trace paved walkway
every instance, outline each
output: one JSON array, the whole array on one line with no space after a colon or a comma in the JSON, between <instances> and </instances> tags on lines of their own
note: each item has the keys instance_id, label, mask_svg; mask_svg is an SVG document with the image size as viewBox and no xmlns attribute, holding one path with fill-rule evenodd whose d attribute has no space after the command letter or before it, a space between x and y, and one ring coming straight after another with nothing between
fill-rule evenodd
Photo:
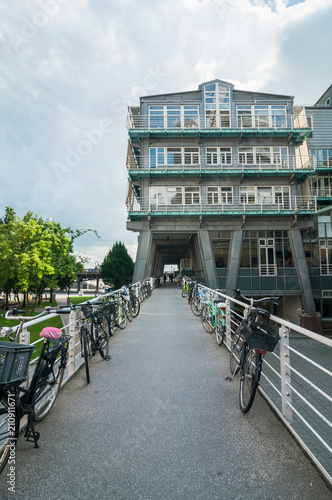
<instances>
[{"instance_id":1,"label":"paved walkway","mask_svg":"<svg viewBox=\"0 0 332 500\"><path fill-rule=\"evenodd\" d=\"M5 472L0 477L1 499L7 498L43 500L47 498L55 499L180 500L234 500L289 499L293 500L332 499L332 494L304 454L262 398L258 395L249 414L243 416L238 407L238 382L230 383L223 379L228 373L228 351L218 346L213 336L206 333L175 286L165 286L153 291L152 297L143 303L140 315L123 331L117 331L111 342L111 362L104 362L98 357L92 359L91 384L87 387L83 369L63 388L49 417L37 427L41 433L40 448L36 450L21 437L18 444L16 468L16 494L8 493Z\"/></svg>"}]
</instances>

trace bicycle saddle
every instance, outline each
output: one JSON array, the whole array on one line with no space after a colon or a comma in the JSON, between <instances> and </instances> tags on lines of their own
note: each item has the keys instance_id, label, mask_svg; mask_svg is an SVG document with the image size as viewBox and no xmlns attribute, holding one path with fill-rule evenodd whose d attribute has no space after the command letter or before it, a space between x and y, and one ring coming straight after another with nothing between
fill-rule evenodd
<instances>
[{"instance_id":1,"label":"bicycle saddle","mask_svg":"<svg viewBox=\"0 0 332 500\"><path fill-rule=\"evenodd\" d=\"M62 335L62 331L59 329L55 327L44 327L40 333L40 337L55 339L57 339L61 337Z\"/></svg>"}]
</instances>

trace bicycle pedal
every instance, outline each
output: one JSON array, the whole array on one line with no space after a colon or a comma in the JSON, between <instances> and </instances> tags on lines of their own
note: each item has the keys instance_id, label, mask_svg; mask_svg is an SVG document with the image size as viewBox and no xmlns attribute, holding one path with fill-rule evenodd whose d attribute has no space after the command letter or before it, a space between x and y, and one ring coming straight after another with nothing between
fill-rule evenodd
<instances>
[{"instance_id":1,"label":"bicycle pedal","mask_svg":"<svg viewBox=\"0 0 332 500\"><path fill-rule=\"evenodd\" d=\"M38 441L40 437L40 433L36 431L32 430L28 430L25 435L27 443L28 442L32 442L35 444L35 448L39 448Z\"/></svg>"},{"instance_id":2,"label":"bicycle pedal","mask_svg":"<svg viewBox=\"0 0 332 500\"><path fill-rule=\"evenodd\" d=\"M233 382L232 377L228 376L225 376L225 380L229 380L227 381L232 382L232 380Z\"/></svg>"}]
</instances>

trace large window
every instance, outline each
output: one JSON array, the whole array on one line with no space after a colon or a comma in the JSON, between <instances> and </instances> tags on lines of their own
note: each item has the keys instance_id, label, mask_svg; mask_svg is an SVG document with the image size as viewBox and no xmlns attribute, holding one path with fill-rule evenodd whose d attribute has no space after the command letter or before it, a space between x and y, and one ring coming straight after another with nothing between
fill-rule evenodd
<instances>
[{"instance_id":1,"label":"large window","mask_svg":"<svg viewBox=\"0 0 332 500\"><path fill-rule=\"evenodd\" d=\"M164 210L166 206L179 205L200 205L200 186L151 186L149 189L149 201L150 209L154 210L159 209Z\"/></svg>"},{"instance_id":2,"label":"large window","mask_svg":"<svg viewBox=\"0 0 332 500\"><path fill-rule=\"evenodd\" d=\"M149 108L149 128L198 128L199 124L198 107L197 105L151 105Z\"/></svg>"},{"instance_id":3,"label":"large window","mask_svg":"<svg viewBox=\"0 0 332 500\"><path fill-rule=\"evenodd\" d=\"M286 112L286 106L274 105L237 105L238 126L245 128L273 128L284 127L287 125Z\"/></svg>"},{"instance_id":4,"label":"large window","mask_svg":"<svg viewBox=\"0 0 332 500\"><path fill-rule=\"evenodd\" d=\"M316 160L316 166L319 167L332 167L332 149L316 149L310 148L309 151L309 155L314 157Z\"/></svg>"},{"instance_id":5,"label":"large window","mask_svg":"<svg viewBox=\"0 0 332 500\"><path fill-rule=\"evenodd\" d=\"M288 147L281 147L265 146L263 147L239 147L239 164L248 165L253 165L276 166L284 168L289 168Z\"/></svg>"},{"instance_id":6,"label":"large window","mask_svg":"<svg viewBox=\"0 0 332 500\"><path fill-rule=\"evenodd\" d=\"M206 150L206 164L209 165L231 165L232 163L232 148L230 147L207 147Z\"/></svg>"},{"instance_id":7,"label":"large window","mask_svg":"<svg viewBox=\"0 0 332 500\"><path fill-rule=\"evenodd\" d=\"M320 263L321 275L332 275L332 239L320 239L319 241L320 253Z\"/></svg>"},{"instance_id":8,"label":"large window","mask_svg":"<svg viewBox=\"0 0 332 500\"><path fill-rule=\"evenodd\" d=\"M229 186L230 187L220 186L208 186L207 189L207 204L210 205L233 204L233 187Z\"/></svg>"},{"instance_id":9,"label":"large window","mask_svg":"<svg viewBox=\"0 0 332 500\"><path fill-rule=\"evenodd\" d=\"M200 159L200 152L199 148L181 147L154 147L149 149L150 168L155 168L167 166L171 166L184 165L188 166L192 165L195 166L199 165Z\"/></svg>"},{"instance_id":10,"label":"large window","mask_svg":"<svg viewBox=\"0 0 332 500\"><path fill-rule=\"evenodd\" d=\"M312 196L316 196L320 198L332 199L332 175L328 174L329 175L322 176L316 175L309 178L310 187L310 191Z\"/></svg>"},{"instance_id":11,"label":"large window","mask_svg":"<svg viewBox=\"0 0 332 500\"><path fill-rule=\"evenodd\" d=\"M230 127L230 86L216 82L204 86L204 98L205 120L205 126L215 128Z\"/></svg>"},{"instance_id":12,"label":"large window","mask_svg":"<svg viewBox=\"0 0 332 500\"><path fill-rule=\"evenodd\" d=\"M280 208L285 209L289 208L289 186L240 186L240 203L248 205L252 205L256 204L263 205L278 205Z\"/></svg>"}]
</instances>

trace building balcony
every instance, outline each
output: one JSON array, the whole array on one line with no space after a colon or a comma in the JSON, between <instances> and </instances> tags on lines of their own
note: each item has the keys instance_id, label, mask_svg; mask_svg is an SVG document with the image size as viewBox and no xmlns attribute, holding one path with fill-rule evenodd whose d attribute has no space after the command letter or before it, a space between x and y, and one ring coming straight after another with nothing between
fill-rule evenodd
<instances>
[{"instance_id":1,"label":"building balcony","mask_svg":"<svg viewBox=\"0 0 332 500\"><path fill-rule=\"evenodd\" d=\"M228 216L251 215L263 215L267 216L274 215L296 215L315 214L317 210L317 205L316 198L309 196L285 196L279 199L251 200L243 196L239 197L234 196L228 197L225 201L201 196L183 201L177 197L169 199L161 199L137 198L133 194L127 198L126 202L129 218L132 219L150 216L195 216L200 215L209 216L230 215Z\"/></svg>"},{"instance_id":2,"label":"building balcony","mask_svg":"<svg viewBox=\"0 0 332 500\"><path fill-rule=\"evenodd\" d=\"M328 201L332 200L332 184L330 187L320 188L312 188L311 186L310 191L311 195L316 197L318 201Z\"/></svg>"},{"instance_id":3,"label":"building balcony","mask_svg":"<svg viewBox=\"0 0 332 500\"><path fill-rule=\"evenodd\" d=\"M141 139L147 137L161 138L168 137L234 137L238 138L245 137L275 137L292 139L298 142L302 142L312 133L312 117L308 118L304 116L294 115L281 115L277 114L263 115L242 114L232 115L214 115L182 114L177 116L169 115L161 115L157 116L145 115L141 115L138 108L129 108L127 120L127 126L130 138L132 142L137 142Z\"/></svg>"},{"instance_id":4,"label":"building balcony","mask_svg":"<svg viewBox=\"0 0 332 500\"><path fill-rule=\"evenodd\" d=\"M208 176L223 174L230 176L237 176L241 175L250 176L260 175L267 176L274 175L283 176L292 174L299 178L305 178L315 172L316 158L307 156L299 158L294 156L281 157L283 156L260 159L255 159L241 155L236 157L230 155L226 158L212 158L212 155L187 154L187 153L169 156L168 154L158 155L153 158L146 156L141 156L137 157L131 152L127 157L126 165L131 179L139 179L143 177L158 177L193 176L197 175Z\"/></svg>"}]
</instances>

